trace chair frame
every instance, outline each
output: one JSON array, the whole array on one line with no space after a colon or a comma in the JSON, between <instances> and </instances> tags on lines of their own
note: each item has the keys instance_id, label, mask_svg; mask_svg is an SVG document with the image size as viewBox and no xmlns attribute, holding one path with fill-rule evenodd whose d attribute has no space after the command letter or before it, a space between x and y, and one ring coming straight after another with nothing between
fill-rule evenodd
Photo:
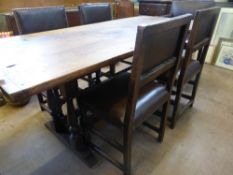
<instances>
[{"instance_id":1,"label":"chair frame","mask_svg":"<svg viewBox=\"0 0 233 175\"><path fill-rule=\"evenodd\" d=\"M177 120L179 119L185 110L193 106L193 104L195 100L197 90L199 83L200 78L205 61L205 59L207 54L211 39L217 19L218 15L220 9L217 7L213 7L209 8L200 10L197 11L195 16L192 29L190 35L189 40L185 48L186 52L184 60L181 66L180 73L179 77L175 86L177 91L172 93L175 94L175 100L171 102L173 106L173 109L171 119L171 129L175 128ZM215 21L213 22L212 27L210 31L209 36L205 36L201 41L197 42L196 41L197 37L200 32L201 24L201 20L204 16L206 16L212 13L213 13ZM190 79L186 80L185 75L187 71L188 66L192 59L193 53L194 53L198 51L197 60L200 63L201 67L200 71L195 74L194 80ZM191 95L189 95L182 93L183 89L183 88L186 83L193 86L192 89ZM182 110L180 108L180 102L181 98L184 98L189 100L188 102Z\"/></svg>"},{"instance_id":2,"label":"chair frame","mask_svg":"<svg viewBox=\"0 0 233 175\"><path fill-rule=\"evenodd\" d=\"M89 132L101 138L106 142L119 151L123 154L123 164L113 159L108 155L102 151L99 147L92 143L87 139L91 148L96 152L102 156L124 172L124 175L131 175L132 139L132 134L134 129L143 123L144 124L155 131L159 133L158 141L161 142L163 141L165 129L167 112L167 107L170 100L170 94L171 90L175 77L182 53L184 46L189 24L191 19L191 15L184 15L172 19L167 22L146 26L139 26L137 32L133 62L131 77L129 83L129 89L128 95L125 115L124 119L123 132L123 145L120 143L103 135L95 128L88 126L88 121L85 121L85 118L88 118L87 113L87 107L81 101L79 104L81 110L82 116L81 118L84 128L83 127L84 132ZM174 29L179 29L178 41L179 45L176 45L174 55L170 58L162 58L163 62L158 65L158 64L154 67L150 69L150 73L145 73L143 69L145 53L146 51L144 47L145 42L147 42L146 35L151 34L155 35L162 33L166 28L167 30ZM153 108L146 112L145 116L142 117L142 120L137 121L134 120L135 110L140 89L149 83L157 79L161 75L167 73L171 75L166 78L166 89L168 93L168 96L165 101L161 102L159 106L157 104L156 108ZM163 108L162 111L163 116L161 118L160 124L159 128L156 127L144 122L150 115L154 113L161 104Z\"/></svg>"}]
</instances>

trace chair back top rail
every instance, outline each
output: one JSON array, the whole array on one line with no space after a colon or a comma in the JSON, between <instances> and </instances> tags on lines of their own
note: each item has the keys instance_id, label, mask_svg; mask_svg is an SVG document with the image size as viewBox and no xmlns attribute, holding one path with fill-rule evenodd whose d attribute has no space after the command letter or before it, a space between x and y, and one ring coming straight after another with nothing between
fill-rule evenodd
<instances>
[{"instance_id":1,"label":"chair back top rail","mask_svg":"<svg viewBox=\"0 0 233 175\"><path fill-rule=\"evenodd\" d=\"M36 94L40 92L70 81L95 71L100 68L124 59L125 58L133 54L137 29L137 25L144 24L157 23L170 20L169 18L144 16L140 16L129 18L104 22L50 31L13 37L0 40L0 45L5 47L0 47L0 52L3 56L1 60L0 71L0 87L9 98L16 99L21 98L21 96L28 96Z\"/></svg>"}]
</instances>

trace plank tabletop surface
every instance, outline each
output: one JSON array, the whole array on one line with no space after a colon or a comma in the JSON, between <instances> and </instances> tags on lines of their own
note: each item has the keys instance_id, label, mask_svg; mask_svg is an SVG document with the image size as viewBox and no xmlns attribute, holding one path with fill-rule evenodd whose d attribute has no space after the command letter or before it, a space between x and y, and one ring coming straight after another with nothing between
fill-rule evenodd
<instances>
[{"instance_id":1,"label":"plank tabletop surface","mask_svg":"<svg viewBox=\"0 0 233 175\"><path fill-rule=\"evenodd\" d=\"M133 54L137 30L137 26L141 24L147 24L158 23L169 19L161 17L139 16L135 17L87 25L32 34L0 39L0 86L3 92L12 100L16 100L22 97L30 96L38 93L42 91L59 85L92 72L110 64Z\"/></svg>"}]
</instances>

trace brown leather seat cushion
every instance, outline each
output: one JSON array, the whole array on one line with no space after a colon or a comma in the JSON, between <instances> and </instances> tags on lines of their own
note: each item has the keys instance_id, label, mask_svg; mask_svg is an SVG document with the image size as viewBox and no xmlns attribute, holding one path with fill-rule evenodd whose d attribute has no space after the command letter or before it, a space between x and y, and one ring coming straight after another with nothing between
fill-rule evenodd
<instances>
[{"instance_id":1,"label":"brown leather seat cushion","mask_svg":"<svg viewBox=\"0 0 233 175\"><path fill-rule=\"evenodd\" d=\"M185 73L184 80L186 82L193 78L193 77L201 71L201 66L200 62L196 60L192 60L190 64L188 66Z\"/></svg>"},{"instance_id":2,"label":"brown leather seat cushion","mask_svg":"<svg viewBox=\"0 0 233 175\"><path fill-rule=\"evenodd\" d=\"M114 77L114 78L88 90L81 95L80 99L81 103L87 104L92 111L99 117L103 118L108 121L117 126L122 126L124 119L127 101L128 90L128 86L130 75L129 73L124 73ZM135 114L134 121L136 125L140 124L141 120L145 117L146 113L150 112L153 113L161 102L166 100L169 98L169 94L165 86L156 82L154 82L147 85L140 93L136 108Z\"/></svg>"}]
</instances>

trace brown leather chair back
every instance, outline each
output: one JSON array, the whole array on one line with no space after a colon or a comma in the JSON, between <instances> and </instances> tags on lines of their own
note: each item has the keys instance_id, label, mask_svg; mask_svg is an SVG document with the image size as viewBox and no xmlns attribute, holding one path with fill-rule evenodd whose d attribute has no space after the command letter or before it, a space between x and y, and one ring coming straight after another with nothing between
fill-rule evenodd
<instances>
[{"instance_id":1,"label":"brown leather chair back","mask_svg":"<svg viewBox=\"0 0 233 175\"><path fill-rule=\"evenodd\" d=\"M180 60L182 51L184 46L185 38L187 31L191 18L191 14L187 14L177 17L171 18L166 22L144 26L139 26L138 28L133 61L131 77L129 88L128 102L128 106L126 116L131 115L126 118L131 118L130 116L133 115L133 109L135 109L136 102L140 91L143 87L151 82L156 80L156 78L165 73L170 73L169 79L165 82L167 86L167 90L170 91L172 85L172 81L174 81L174 76L177 69L177 66Z\"/></svg>"},{"instance_id":2,"label":"brown leather chair back","mask_svg":"<svg viewBox=\"0 0 233 175\"><path fill-rule=\"evenodd\" d=\"M206 57L207 52L215 26L217 19L219 14L220 8L216 7L213 7L211 8L199 10L197 11L195 16L193 25L189 40L187 47L188 62L189 62L192 56L192 53L198 50L200 51L202 55L200 57L201 60L198 60L202 63L204 63L205 55Z\"/></svg>"},{"instance_id":3,"label":"brown leather chair back","mask_svg":"<svg viewBox=\"0 0 233 175\"><path fill-rule=\"evenodd\" d=\"M190 39L193 40L194 43L192 44L196 45L206 40L209 43L211 39L215 26L220 10L221 9L216 7L214 8L205 9L197 11L194 22L193 27L193 32Z\"/></svg>"},{"instance_id":4,"label":"brown leather chair back","mask_svg":"<svg viewBox=\"0 0 233 175\"><path fill-rule=\"evenodd\" d=\"M88 24L92 23L105 21L110 20L112 19L111 6L109 3L90 3L88 4L81 4L79 7L80 14L80 18L81 24Z\"/></svg>"},{"instance_id":5,"label":"brown leather chair back","mask_svg":"<svg viewBox=\"0 0 233 175\"><path fill-rule=\"evenodd\" d=\"M197 10L206 8L213 7L215 5L214 1L210 0L202 1L192 0L190 1L172 1L171 10L170 12L172 16L176 16L181 15L187 13L191 13L194 17Z\"/></svg>"},{"instance_id":6,"label":"brown leather chair back","mask_svg":"<svg viewBox=\"0 0 233 175\"><path fill-rule=\"evenodd\" d=\"M17 26L20 34L27 34L32 33L45 31L58 29L68 27L68 24L66 15L64 7L58 6L54 7L47 7L31 8L13 9L14 16L16 20Z\"/></svg>"}]
</instances>

